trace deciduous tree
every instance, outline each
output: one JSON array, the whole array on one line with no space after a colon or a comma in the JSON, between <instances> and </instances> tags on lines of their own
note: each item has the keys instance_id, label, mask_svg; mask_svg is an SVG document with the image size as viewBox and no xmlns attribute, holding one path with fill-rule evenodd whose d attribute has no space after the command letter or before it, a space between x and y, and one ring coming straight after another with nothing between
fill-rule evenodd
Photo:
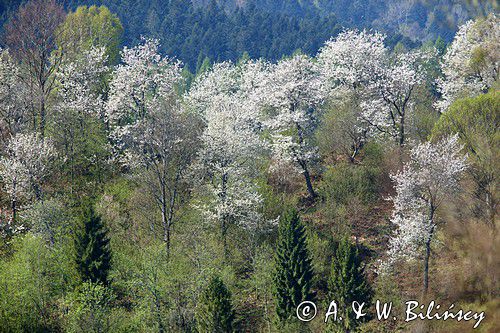
<instances>
[{"instance_id":1,"label":"deciduous tree","mask_svg":"<svg viewBox=\"0 0 500 333\"><path fill-rule=\"evenodd\" d=\"M38 120L37 130L43 139L45 133L46 117L49 99L55 87L55 75L63 58L64 50L60 49L56 51L57 47L56 42L60 32L59 27L65 16L64 8L54 0L32 0L21 6L17 12L7 24L5 28L5 43L14 58L21 66L19 77L29 91L32 110Z\"/></svg>"},{"instance_id":2,"label":"deciduous tree","mask_svg":"<svg viewBox=\"0 0 500 333\"><path fill-rule=\"evenodd\" d=\"M493 13L484 18L479 18L474 21L470 21L461 26L455 36L453 41L445 53L441 67L444 77L438 80L438 88L442 95L442 99L435 104L444 113L456 98L468 97L487 92L490 87L498 80L499 74L499 59L500 21L498 17Z\"/></svg>"},{"instance_id":3,"label":"deciduous tree","mask_svg":"<svg viewBox=\"0 0 500 333\"><path fill-rule=\"evenodd\" d=\"M391 220L398 228L395 235L390 239L389 260L394 260L400 257L423 257L424 265L423 287L424 295L429 289L429 261L431 254L431 245L435 235L438 222L436 218L436 211L444 200L456 193L459 188L459 180L466 167L465 156L460 153L462 148L458 142L458 137L454 135L434 144L429 142L421 144L412 149L410 161L404 166L403 170L392 176L395 183L396 195L392 198L394 209Z\"/></svg>"},{"instance_id":4,"label":"deciduous tree","mask_svg":"<svg viewBox=\"0 0 500 333\"><path fill-rule=\"evenodd\" d=\"M195 152L197 128L195 118L183 110L177 94L177 87L181 80L181 70L180 63L158 54L158 40L144 40L142 44L130 49L125 47L122 54L123 63L117 67L110 85L110 95L106 107L106 116L111 127L111 136L116 149L117 157L128 167L137 168L145 178L145 182L156 203L161 214L161 222L167 254L170 246L171 227L174 221L174 214L181 190L181 182Z\"/></svg>"},{"instance_id":5,"label":"deciduous tree","mask_svg":"<svg viewBox=\"0 0 500 333\"><path fill-rule=\"evenodd\" d=\"M56 155L56 153L52 143L48 138L44 140L37 134L18 134L11 139L7 146L6 152L6 156L0 159L0 174L5 189L11 198L11 207L14 221L16 219L19 201L22 198L41 200L43 196L43 182L52 171L51 167Z\"/></svg>"},{"instance_id":6,"label":"deciduous tree","mask_svg":"<svg viewBox=\"0 0 500 333\"><path fill-rule=\"evenodd\" d=\"M267 126L272 134L272 146L278 158L291 163L303 174L309 196L312 199L316 197L311 178L311 165L318 158L317 148L314 142L313 133L316 123L315 109L322 103L324 95L324 89L316 67L308 57L303 55L297 55L287 59L281 60L272 67L267 81L261 93L265 95L264 107L270 108Z\"/></svg>"}]
</instances>

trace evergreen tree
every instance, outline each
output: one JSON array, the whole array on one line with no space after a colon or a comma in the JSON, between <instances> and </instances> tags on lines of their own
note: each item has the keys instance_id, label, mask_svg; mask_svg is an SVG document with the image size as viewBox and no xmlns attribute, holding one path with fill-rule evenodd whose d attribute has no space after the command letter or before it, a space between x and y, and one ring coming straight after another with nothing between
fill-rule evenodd
<instances>
[{"instance_id":1,"label":"evergreen tree","mask_svg":"<svg viewBox=\"0 0 500 333\"><path fill-rule=\"evenodd\" d=\"M231 294L220 277L214 276L201 297L197 314L198 328L199 332L215 333L232 332L233 328L234 313L231 302Z\"/></svg>"},{"instance_id":2,"label":"evergreen tree","mask_svg":"<svg viewBox=\"0 0 500 333\"><path fill-rule=\"evenodd\" d=\"M276 263L275 284L277 303L276 311L279 319L283 321L294 316L296 312L296 308L301 302L312 299L311 286L313 273L306 242L306 236L304 227L301 222L296 210L290 210L281 216L278 234Z\"/></svg>"},{"instance_id":3,"label":"evergreen tree","mask_svg":"<svg viewBox=\"0 0 500 333\"><path fill-rule=\"evenodd\" d=\"M91 207L84 216L84 225L81 231L77 236L76 241L76 261L78 270L81 276L84 281L100 282L106 285L109 283L108 276L111 264L111 253L109 241L107 234L107 230L101 220Z\"/></svg>"},{"instance_id":4,"label":"evergreen tree","mask_svg":"<svg viewBox=\"0 0 500 333\"><path fill-rule=\"evenodd\" d=\"M364 276L363 266L362 268L357 248L353 246L346 236L340 242L336 250L332 261L331 272L328 283L329 291L329 300L335 300L338 307L338 317L342 317L342 320L333 321L331 316L329 320L329 325L333 332L354 332L363 318L357 319L352 309L352 304L355 300L360 304L364 302L367 303L370 301L370 290ZM367 309L367 304L363 307Z\"/></svg>"}]
</instances>

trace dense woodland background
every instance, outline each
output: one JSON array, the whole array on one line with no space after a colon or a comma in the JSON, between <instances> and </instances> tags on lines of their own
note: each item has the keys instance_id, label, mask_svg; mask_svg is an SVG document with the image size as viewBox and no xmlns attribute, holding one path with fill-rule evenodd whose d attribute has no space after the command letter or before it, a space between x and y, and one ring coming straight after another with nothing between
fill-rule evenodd
<instances>
[{"instance_id":1,"label":"dense woodland background","mask_svg":"<svg viewBox=\"0 0 500 333\"><path fill-rule=\"evenodd\" d=\"M162 52L175 56L187 64L192 72L197 71L206 57L211 61L236 60L245 51L253 58L263 57L270 60L276 60L299 49L310 55L314 55L318 50L324 41L340 32L343 27L376 29L389 35L387 44L394 47L399 41L410 47L415 47L426 41L435 40L440 37L447 42L451 41L458 26L473 17L490 12L495 8L495 1L441 0L437 1L419 0L355 0L351 1L311 0L300 1L296 0L273 1L265 0L200 0L192 1L178 0L122 1L111 0L101 1L62 1L68 10L73 10L80 5L105 5L120 18L125 30L124 41L125 45L136 45L140 40L140 36L160 38ZM10 1L2 0L0 4L0 21L4 22L22 1L14 0Z\"/></svg>"},{"instance_id":2,"label":"dense woodland background","mask_svg":"<svg viewBox=\"0 0 500 333\"><path fill-rule=\"evenodd\" d=\"M498 90L500 24L496 1L384 1L380 0L328 1L76 1L0 1L2 28L0 45L0 332L496 332L500 330L498 203L499 132L500 94ZM404 301L414 299L486 312L486 319L473 331L474 322L403 322ZM317 302L319 316L308 324L297 321L295 309L303 299ZM372 303L377 299L394 304L394 313L400 320L376 321ZM343 321L325 324L322 318L330 300L338 300ZM356 320L348 307L353 300L367 303L372 310L364 320Z\"/></svg>"}]
</instances>

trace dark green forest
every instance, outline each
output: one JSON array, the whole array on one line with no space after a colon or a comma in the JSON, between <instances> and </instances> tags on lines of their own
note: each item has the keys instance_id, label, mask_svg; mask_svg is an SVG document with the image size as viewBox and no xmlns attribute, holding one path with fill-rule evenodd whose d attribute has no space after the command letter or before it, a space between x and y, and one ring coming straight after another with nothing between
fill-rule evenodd
<instances>
[{"instance_id":1,"label":"dark green forest","mask_svg":"<svg viewBox=\"0 0 500 333\"><path fill-rule=\"evenodd\" d=\"M189 66L190 71L196 72L207 57L212 62L228 60L236 60L246 51L251 58L263 58L275 60L299 50L313 56L327 39L337 34L344 28L376 29L389 35L388 44L394 47L399 41L409 47L415 47L428 40L435 40L440 37L447 42L451 41L458 26L476 15L491 12L494 6L487 1L481 1L475 7L472 2L452 0L426 1L374 0L332 1L334 0L308 1L289 0L283 1L255 0L238 1L232 0L199 0L195 1L177 0L128 1L108 0L101 1L73 0L64 0L66 8L74 10L78 5L105 5L118 16L124 27L124 45L136 45L141 36L157 38L161 39L161 50L171 56L175 56ZM22 1L9 1L3 0L0 4L0 16L3 23Z\"/></svg>"}]
</instances>

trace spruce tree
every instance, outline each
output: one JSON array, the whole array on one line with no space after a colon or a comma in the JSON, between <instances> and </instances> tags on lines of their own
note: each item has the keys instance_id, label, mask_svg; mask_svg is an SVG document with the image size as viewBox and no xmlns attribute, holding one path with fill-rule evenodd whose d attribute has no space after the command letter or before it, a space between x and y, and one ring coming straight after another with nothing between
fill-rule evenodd
<instances>
[{"instance_id":1,"label":"spruce tree","mask_svg":"<svg viewBox=\"0 0 500 333\"><path fill-rule=\"evenodd\" d=\"M231 294L220 277L214 276L201 296L198 306L197 316L198 332L217 333L233 332L233 327L234 313L231 302Z\"/></svg>"},{"instance_id":2,"label":"spruce tree","mask_svg":"<svg viewBox=\"0 0 500 333\"><path fill-rule=\"evenodd\" d=\"M283 321L295 316L297 307L301 302L312 299L311 287L313 272L307 247L305 229L301 222L296 210L288 210L280 219L278 235L276 260L275 287L277 303L276 311L279 319Z\"/></svg>"},{"instance_id":3,"label":"spruce tree","mask_svg":"<svg viewBox=\"0 0 500 333\"><path fill-rule=\"evenodd\" d=\"M91 207L84 216L83 219L84 224L82 230L77 234L76 241L76 264L83 281L90 281L95 283L100 282L107 286L109 282L108 275L111 264L111 253L109 241L107 235L107 231L101 219L94 211Z\"/></svg>"},{"instance_id":4,"label":"spruce tree","mask_svg":"<svg viewBox=\"0 0 500 333\"><path fill-rule=\"evenodd\" d=\"M360 304L365 302L364 310L368 308L368 302L370 302L370 291L369 286L366 282L357 247L353 246L348 238L344 237L339 243L332 260L331 271L328 283L329 290L327 299L336 301L338 308L338 313L337 318L342 316L342 320L333 321L332 317L329 318L329 323L330 331L337 332L355 332L360 323L365 317L358 319L352 309L352 304L355 300Z\"/></svg>"}]
</instances>

